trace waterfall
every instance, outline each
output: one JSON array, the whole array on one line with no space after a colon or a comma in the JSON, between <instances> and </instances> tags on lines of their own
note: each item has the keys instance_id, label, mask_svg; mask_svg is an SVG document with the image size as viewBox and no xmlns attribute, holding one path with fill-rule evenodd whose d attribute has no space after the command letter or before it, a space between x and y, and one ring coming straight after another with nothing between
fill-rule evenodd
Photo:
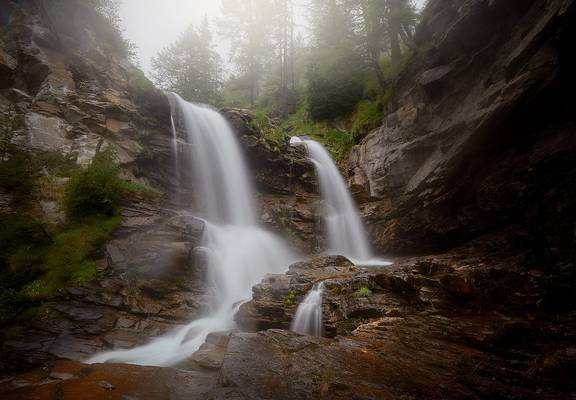
<instances>
[{"instance_id":1,"label":"waterfall","mask_svg":"<svg viewBox=\"0 0 576 400\"><path fill-rule=\"evenodd\" d=\"M324 218L328 242L328 252L345 256L356 264L367 265L389 265L386 261L375 259L370 247L365 229L347 185L327 150L319 143L312 140L295 137L290 140L291 145L304 145L307 150L310 159L315 167L319 182L321 194L326 206Z\"/></svg>"},{"instance_id":2,"label":"waterfall","mask_svg":"<svg viewBox=\"0 0 576 400\"><path fill-rule=\"evenodd\" d=\"M209 275L207 284L214 294L210 314L151 342L147 345L130 350L106 352L89 359L88 363L119 362L152 366L170 366L184 360L197 350L210 332L234 328L233 317L239 306L251 297L252 287L268 273L283 273L296 258L282 240L258 226L252 190L248 178L247 171L236 136L227 122L219 113L207 107L191 104L175 95L175 111L183 120L186 130L188 145L183 148L189 149L192 162L194 185L195 190L202 198L196 214L205 221L203 244L196 250L204 252L207 260Z\"/></svg>"},{"instance_id":3,"label":"waterfall","mask_svg":"<svg viewBox=\"0 0 576 400\"><path fill-rule=\"evenodd\" d=\"M322 294L324 287L324 283L322 282L315 285L298 307L295 316L291 325L291 330L297 333L306 335L319 336L323 336L322 303Z\"/></svg>"}]
</instances>

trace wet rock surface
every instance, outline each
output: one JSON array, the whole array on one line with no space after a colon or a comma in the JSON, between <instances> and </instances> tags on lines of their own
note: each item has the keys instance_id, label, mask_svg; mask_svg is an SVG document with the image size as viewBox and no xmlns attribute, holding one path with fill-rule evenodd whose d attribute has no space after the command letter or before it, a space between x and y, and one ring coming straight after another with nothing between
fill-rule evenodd
<instances>
[{"instance_id":1,"label":"wet rock surface","mask_svg":"<svg viewBox=\"0 0 576 400\"><path fill-rule=\"evenodd\" d=\"M92 371L85 375L57 366L7 380L0 387L3 398L49 398L56 385L62 385L65 394L98 386L104 391L114 387L123 395L139 393L153 379L160 382L147 398L179 398L180 394L206 396L201 398L276 399L402 399L406 398L453 399L570 399L575 389L572 378L576 368L573 335L576 319L573 313L552 316L531 302L537 297L544 303L548 292L543 274L535 270L523 273L510 266L510 259L501 259L502 249L496 248L480 257L475 253L478 247L490 247L495 238L484 238L473 246L460 248L446 254L400 260L394 266L366 269L355 267L343 257L324 257L293 265L287 274L270 277L254 288L255 298L246 305L251 311L252 321L259 315L261 324L287 324L286 314L275 312L289 287L304 294L313 281L324 280L326 285L323 314L327 337L313 337L296 334L285 329L270 329L257 332L224 332L211 334L198 353L175 368L151 368L109 365L82 366L73 364L75 369ZM242 328L246 321L242 309L237 316ZM97 318L99 314L93 312L84 318ZM509 256L519 260L520 255L509 252ZM141 379L141 385L126 385ZM357 287L369 288L359 293ZM170 397L163 390L172 390Z\"/></svg>"},{"instance_id":2,"label":"wet rock surface","mask_svg":"<svg viewBox=\"0 0 576 400\"><path fill-rule=\"evenodd\" d=\"M49 306L54 311L47 320L36 321L20 335L1 344L0 373L14 373L56 358L82 360L102 350L131 348L173 329L204 313L209 299L205 283L206 264L193 249L201 242L204 224L186 211L193 205L191 188L182 182L192 182L174 171L174 165L169 102L162 92L147 86L144 75L119 55L105 49L106 45L99 32L94 31L93 14L82 2L67 0L51 4L37 1L27 1L12 5L10 25L0 42L0 113L17 113L24 122L16 138L29 149L56 152L72 159L81 166L88 165L98 150L111 146L117 155L123 178L138 183L148 183L162 191L163 195L137 196L122 204L122 223L112 240L96 255L99 278L92 283L69 289ZM263 220L279 232L294 231L294 244L309 252L314 233L313 200L298 201L294 192L302 190L308 165L248 140L249 159L262 158L260 181L270 199L263 197L262 205L267 210ZM41 198L38 207L45 221L58 224L66 221L57 201ZM262 133L252 129L242 113L236 123L240 137L259 137ZM46 185L62 191L66 181L56 176L45 176ZM0 192L0 208L11 213L11 193ZM299 221L289 219L297 212L301 216Z\"/></svg>"},{"instance_id":3,"label":"wet rock surface","mask_svg":"<svg viewBox=\"0 0 576 400\"><path fill-rule=\"evenodd\" d=\"M3 343L1 364L8 372L23 369L57 358L62 358L81 361L98 352L106 350L132 348L175 328L204 313L209 300L204 283L205 273L204 264L191 261L194 246L200 242L203 223L191 216L161 209L159 204L141 200L126 205L123 210L125 218L114 239L108 242L101 259L97 262L102 278L79 287L68 288L66 294L56 300L52 307L56 313L54 317L32 323L26 333L20 337Z\"/></svg>"},{"instance_id":4,"label":"wet rock surface","mask_svg":"<svg viewBox=\"0 0 576 400\"><path fill-rule=\"evenodd\" d=\"M5 381L0 384L0 391L3 399L63 399L67 400L82 399L116 399L120 400L135 399L168 400L205 398L212 389L216 377L212 374L195 371L185 371L173 369L110 364L89 366L68 361L62 361L47 365L45 369L24 375L15 380Z\"/></svg>"},{"instance_id":5,"label":"wet rock surface","mask_svg":"<svg viewBox=\"0 0 576 400\"><path fill-rule=\"evenodd\" d=\"M248 391L255 398L353 398L379 399L412 397L437 399L508 398L522 399L555 398L571 398L575 389L569 377L576 368L571 330L576 321L574 312L552 315L542 304L550 304L553 294L543 271L522 269L526 262L524 253L500 246L504 238L484 237L472 244L441 255L404 259L389 267L364 269L351 266L345 259L334 257L316 259L307 264L294 264L285 276L272 276L254 288L254 299L243 307L237 316L241 326L255 322L258 327L286 327L290 320L284 301L292 289L300 299L317 279L325 282L323 310L326 335L335 339L311 338L277 330L232 336L222 371L224 377L230 376L232 382L250 382ZM283 374L298 377L288 381L277 380Z\"/></svg>"},{"instance_id":6,"label":"wet rock surface","mask_svg":"<svg viewBox=\"0 0 576 400\"><path fill-rule=\"evenodd\" d=\"M125 365L86 365L76 362L105 349L135 347L202 314L209 302L204 287L205 264L192 251L202 234L203 222L180 210L189 188L180 189L172 167L168 104L160 95L134 90L125 74L130 69L123 62L113 62L87 38L55 33L36 18L30 29L34 9L28 9L0 51L0 104L12 103L27 117L26 139L41 146L57 145L77 155L77 163L88 163L102 140L119 151L122 168L129 177L144 176L166 191L165 199L134 199L123 207L124 223L99 257L100 280L71 289L53 305L58 317L35 322L28 332L3 343L0 365L11 373L0 384L1 399L380 399L573 399L576 391L576 314L574 304L574 116L560 100L573 86L574 2L569 0L491 1L431 1L416 39L419 52L400 78L383 126L369 135L350 155L350 166L364 214L380 249L408 256L387 267L361 268L342 257L321 257L292 265L286 274L269 276L253 288L253 299L241 306L236 318L240 330L210 334L198 353L171 369ZM264 223L283 233L291 232L293 243L306 252L320 248L314 216L319 205L309 186L309 167L294 154L280 155L264 145L245 111L227 110L228 118L236 127L257 176ZM297 306L315 283L325 282L323 309L325 338L303 336L288 331ZM72 48L92 48L91 56L54 52L60 39ZM10 194L0 193L0 208L9 207ZM16 373L34 366L43 366L21 376ZM114 67L102 72L103 63Z\"/></svg>"},{"instance_id":7,"label":"wet rock surface","mask_svg":"<svg viewBox=\"0 0 576 400\"><path fill-rule=\"evenodd\" d=\"M441 252L485 234L518 224L527 231L542 261L574 266L574 202L570 206L561 193L567 193L567 183L575 180L574 113L567 109L564 100L576 86L572 72L568 72L575 64L573 55L567 50L575 37L573 25L575 10L573 1L553 0L510 2L505 0L491 1L450 0L429 3L416 36L417 51L397 82L392 100L386 105L384 124L368 135L350 154L351 182L365 187L378 200L364 205L363 210L373 237L382 251L389 254L408 255ZM560 241L554 229L546 232L538 227L546 223L548 217L553 218L570 239ZM554 216L547 213L552 207L560 211Z\"/></svg>"}]
</instances>

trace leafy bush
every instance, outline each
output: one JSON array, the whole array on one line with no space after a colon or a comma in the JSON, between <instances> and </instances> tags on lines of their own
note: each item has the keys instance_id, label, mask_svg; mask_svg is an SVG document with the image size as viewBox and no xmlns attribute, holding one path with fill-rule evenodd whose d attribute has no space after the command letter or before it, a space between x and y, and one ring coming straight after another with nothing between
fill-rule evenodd
<instances>
[{"instance_id":1,"label":"leafy bush","mask_svg":"<svg viewBox=\"0 0 576 400\"><path fill-rule=\"evenodd\" d=\"M292 116L281 125L283 131L289 132L290 136L307 136L323 144L336 160L341 160L347 155L350 149L354 144L354 139L351 134L334 126L334 124L327 121L317 122L312 122L305 107L304 106L299 109L297 113Z\"/></svg>"},{"instance_id":2,"label":"leafy bush","mask_svg":"<svg viewBox=\"0 0 576 400\"><path fill-rule=\"evenodd\" d=\"M357 294L364 297L367 297L372 295L372 291L368 288L367 287L363 287L357 290Z\"/></svg>"},{"instance_id":3,"label":"leafy bush","mask_svg":"<svg viewBox=\"0 0 576 400\"><path fill-rule=\"evenodd\" d=\"M122 181L118 176L119 169L114 162L114 155L112 151L108 149L97 154L89 167L83 171L76 173L71 179L66 188L64 203L65 209L68 217L72 219L79 219L98 215L103 216L113 216L118 212L119 204L123 194L123 186Z\"/></svg>"},{"instance_id":4,"label":"leafy bush","mask_svg":"<svg viewBox=\"0 0 576 400\"><path fill-rule=\"evenodd\" d=\"M332 295L337 296L343 296L347 294L347 288L343 286L334 286L331 290Z\"/></svg>"},{"instance_id":5,"label":"leafy bush","mask_svg":"<svg viewBox=\"0 0 576 400\"><path fill-rule=\"evenodd\" d=\"M361 137L373 129L377 128L382 123L383 115L381 102L378 100L363 100L357 104L356 112L353 117L351 132L355 138Z\"/></svg>"},{"instance_id":6,"label":"leafy bush","mask_svg":"<svg viewBox=\"0 0 576 400\"><path fill-rule=\"evenodd\" d=\"M15 270L11 266L11 256L20 249L24 252L29 253L39 246L44 246L50 243L50 238L42 224L27 216L15 214L0 214L0 244L0 326L12 320L30 305L30 299L20 292L21 288L40 275L40 271L32 269Z\"/></svg>"},{"instance_id":7,"label":"leafy bush","mask_svg":"<svg viewBox=\"0 0 576 400\"><path fill-rule=\"evenodd\" d=\"M287 307L291 307L294 303L295 300L298 293L297 292L293 287L288 294L284 297L284 306Z\"/></svg>"}]
</instances>

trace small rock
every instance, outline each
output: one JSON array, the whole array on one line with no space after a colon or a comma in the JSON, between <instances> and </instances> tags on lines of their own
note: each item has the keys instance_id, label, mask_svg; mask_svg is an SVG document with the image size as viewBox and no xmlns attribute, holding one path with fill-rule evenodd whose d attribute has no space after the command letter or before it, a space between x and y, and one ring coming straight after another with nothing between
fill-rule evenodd
<instances>
[{"instance_id":1,"label":"small rock","mask_svg":"<svg viewBox=\"0 0 576 400\"><path fill-rule=\"evenodd\" d=\"M113 385L108 382L104 381L100 381L98 384L100 387L106 390L112 391L116 389L114 385Z\"/></svg>"},{"instance_id":2,"label":"small rock","mask_svg":"<svg viewBox=\"0 0 576 400\"><path fill-rule=\"evenodd\" d=\"M68 380L73 378L75 376L74 375L70 373L56 372L51 372L49 376L49 378L57 380Z\"/></svg>"}]
</instances>

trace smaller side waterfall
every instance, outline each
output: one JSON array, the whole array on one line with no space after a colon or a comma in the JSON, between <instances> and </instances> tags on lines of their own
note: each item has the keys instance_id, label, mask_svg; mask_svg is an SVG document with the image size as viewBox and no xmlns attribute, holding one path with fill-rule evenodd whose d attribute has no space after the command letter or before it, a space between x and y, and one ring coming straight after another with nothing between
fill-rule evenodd
<instances>
[{"instance_id":1,"label":"smaller side waterfall","mask_svg":"<svg viewBox=\"0 0 576 400\"><path fill-rule=\"evenodd\" d=\"M375 259L371 250L366 232L358 211L345 181L329 153L321 144L313 140L292 137L290 142L291 146L304 145L308 153L310 159L314 164L318 178L322 197L326 205L326 209L324 217L329 244L328 253L344 255L356 264L363 265L389 265L386 261Z\"/></svg>"},{"instance_id":2,"label":"smaller side waterfall","mask_svg":"<svg viewBox=\"0 0 576 400\"><path fill-rule=\"evenodd\" d=\"M324 283L322 282L315 285L311 291L307 295L301 304L298 306L297 311L291 326L291 330L297 333L314 336L323 336L322 301L322 296L324 287Z\"/></svg>"}]
</instances>

